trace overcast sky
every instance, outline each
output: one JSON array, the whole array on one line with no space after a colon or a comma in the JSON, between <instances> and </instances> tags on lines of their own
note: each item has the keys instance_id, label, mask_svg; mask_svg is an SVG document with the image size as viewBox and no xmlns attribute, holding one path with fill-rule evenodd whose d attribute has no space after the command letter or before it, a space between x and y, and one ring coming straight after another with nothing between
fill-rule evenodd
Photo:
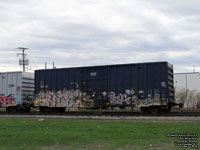
<instances>
[{"instance_id":1,"label":"overcast sky","mask_svg":"<svg viewBox=\"0 0 200 150\"><path fill-rule=\"evenodd\" d=\"M196 71L200 71L200 2L199 0L167 0L163 1L159 0L0 0L0 71L13 71L20 70L16 53L20 52L16 47L26 47L30 49L27 51L30 64L28 68L33 70L44 68L44 63L47 62L49 68L52 67L53 60L57 68L64 67L100 65L144 62L161 61L168 61L174 65L175 72L188 72L193 70L193 65L195 65Z\"/></svg>"}]
</instances>

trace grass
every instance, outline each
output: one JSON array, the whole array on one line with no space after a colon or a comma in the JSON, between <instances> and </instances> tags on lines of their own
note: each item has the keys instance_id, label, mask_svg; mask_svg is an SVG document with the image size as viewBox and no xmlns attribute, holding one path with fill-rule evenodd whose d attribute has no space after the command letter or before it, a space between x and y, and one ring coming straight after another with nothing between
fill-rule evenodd
<instances>
[{"instance_id":1,"label":"grass","mask_svg":"<svg viewBox=\"0 0 200 150\"><path fill-rule=\"evenodd\" d=\"M200 122L163 122L147 121L143 122L133 121L113 121L91 120L61 120L49 119L43 122L40 122L36 119L19 119L9 118L7 119L0 119L0 150L39 150L37 149L46 150L113 150L122 150L137 149L141 150L146 149L157 149L155 150L164 149L183 149L180 147L174 146L174 142L179 142L179 139L176 137L167 137L166 135L169 133L173 133L186 134L191 133L200 135ZM199 142L200 140L199 136L198 138Z\"/></svg>"}]
</instances>

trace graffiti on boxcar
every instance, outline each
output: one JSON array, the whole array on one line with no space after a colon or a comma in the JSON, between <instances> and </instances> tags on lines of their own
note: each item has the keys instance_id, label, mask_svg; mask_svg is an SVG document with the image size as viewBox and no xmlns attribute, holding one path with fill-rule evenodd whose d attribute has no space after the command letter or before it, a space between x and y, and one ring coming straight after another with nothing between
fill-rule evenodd
<instances>
[{"instance_id":1,"label":"graffiti on boxcar","mask_svg":"<svg viewBox=\"0 0 200 150\"><path fill-rule=\"evenodd\" d=\"M13 94L8 94L10 95L1 95L0 98L0 107L4 107L3 108L5 107L12 106L15 104L15 99Z\"/></svg>"},{"instance_id":2,"label":"graffiti on boxcar","mask_svg":"<svg viewBox=\"0 0 200 150\"><path fill-rule=\"evenodd\" d=\"M108 95L109 100L111 104L115 104L120 105L124 104L126 105L130 105L133 101L134 100L137 98L134 94L135 94L135 92L132 88L131 90L125 90L125 93L121 94L123 93L121 93L117 95L116 96L115 92L110 92Z\"/></svg>"},{"instance_id":3,"label":"graffiti on boxcar","mask_svg":"<svg viewBox=\"0 0 200 150\"><path fill-rule=\"evenodd\" d=\"M63 89L65 90L53 91L42 91L39 93L40 103L39 105L41 106L56 107L82 107L83 105L90 106L91 101L89 101L88 97L83 93L79 90L69 90Z\"/></svg>"},{"instance_id":4,"label":"graffiti on boxcar","mask_svg":"<svg viewBox=\"0 0 200 150\"><path fill-rule=\"evenodd\" d=\"M128 89L123 93L116 94L115 92L109 92L108 95L106 91L101 92L96 92L86 93L79 90L80 89L74 90L69 90L63 89L65 90L54 91L42 90L39 94L39 106L56 107L91 107L98 103L101 97L104 102L101 104L108 105L106 104L117 105L132 105L130 104L138 105L145 104L145 105L149 104L160 103L160 94L154 93L154 95L153 96L150 92L146 98L143 90L139 90L137 94L133 89ZM151 91L153 90L148 90Z\"/></svg>"},{"instance_id":5,"label":"graffiti on boxcar","mask_svg":"<svg viewBox=\"0 0 200 150\"><path fill-rule=\"evenodd\" d=\"M143 90L139 90L137 94L136 93L133 89L129 89L131 90L125 90L125 93L121 93L117 95L116 96L115 92L111 92L108 94L109 102L114 105L128 105L132 104L139 105L144 105L144 104L146 105L151 104L160 103L160 94L159 94L155 92L153 96L151 92L149 93L148 94L146 98ZM152 89L147 90L150 91L152 91ZM167 100L165 99L163 98L163 100ZM156 88L155 90L157 90Z\"/></svg>"}]
</instances>

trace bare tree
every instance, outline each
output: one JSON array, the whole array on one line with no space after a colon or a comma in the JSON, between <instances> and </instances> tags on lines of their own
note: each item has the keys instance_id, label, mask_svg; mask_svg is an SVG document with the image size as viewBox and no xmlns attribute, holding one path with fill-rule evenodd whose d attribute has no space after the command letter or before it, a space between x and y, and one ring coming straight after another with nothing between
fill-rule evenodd
<instances>
[{"instance_id":1,"label":"bare tree","mask_svg":"<svg viewBox=\"0 0 200 150\"><path fill-rule=\"evenodd\" d=\"M187 88L187 90L183 88L184 89L175 89L175 97L176 101L180 103L180 102L183 103L185 108L198 109L200 109L200 92L198 92L195 90L188 90Z\"/></svg>"}]
</instances>

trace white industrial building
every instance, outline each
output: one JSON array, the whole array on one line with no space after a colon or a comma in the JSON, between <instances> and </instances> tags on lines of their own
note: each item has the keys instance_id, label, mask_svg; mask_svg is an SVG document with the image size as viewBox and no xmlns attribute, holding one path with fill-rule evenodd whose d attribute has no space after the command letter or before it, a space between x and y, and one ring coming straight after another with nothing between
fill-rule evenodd
<instances>
[{"instance_id":1,"label":"white industrial building","mask_svg":"<svg viewBox=\"0 0 200 150\"><path fill-rule=\"evenodd\" d=\"M192 72L190 73L175 73L174 76L174 85L176 90L176 95L178 95L177 93L184 92L185 90L185 93L183 94L187 95L183 97L185 98L176 97L176 101L180 101L184 102L184 108L196 109L200 109L200 100L198 96L200 92L200 73L198 72ZM187 88L187 93L186 91Z\"/></svg>"},{"instance_id":2,"label":"white industrial building","mask_svg":"<svg viewBox=\"0 0 200 150\"><path fill-rule=\"evenodd\" d=\"M187 89L191 91L191 90L195 90L199 92L200 92L200 73L198 72L192 72L190 73L175 73L174 76L174 85L176 89Z\"/></svg>"}]
</instances>

